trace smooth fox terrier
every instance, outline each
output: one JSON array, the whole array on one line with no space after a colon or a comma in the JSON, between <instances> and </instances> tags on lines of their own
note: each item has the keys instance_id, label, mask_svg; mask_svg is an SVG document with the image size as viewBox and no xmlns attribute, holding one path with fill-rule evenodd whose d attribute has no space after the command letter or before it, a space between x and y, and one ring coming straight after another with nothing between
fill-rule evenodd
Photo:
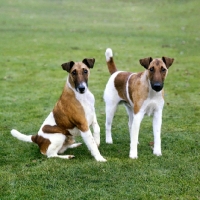
<instances>
[{"instance_id":1,"label":"smooth fox terrier","mask_svg":"<svg viewBox=\"0 0 200 200\"><path fill-rule=\"evenodd\" d=\"M95 60L94 58L92 59L85 58L82 62L75 62L71 61L67 63L62 64L62 68L69 73L65 86L61 95L52 112L48 116L45 120L41 127L39 131L36 135L25 135L13 129L11 132L12 135L20 140L28 142L32 142L37 143L40 149L40 152L48 157L57 157L66 159L73 158L73 155L57 155L63 153L69 148L73 148L82 144L80 143L75 143L74 136L81 135L84 141L91 153L97 161L103 162L107 160L99 153L98 147L100 144L100 128L97 121L94 107L95 101L93 94L89 91L88 86L88 80L90 73L90 68L93 68ZM93 136L90 130L90 124L93 129Z\"/></svg>"},{"instance_id":2,"label":"smooth fox terrier","mask_svg":"<svg viewBox=\"0 0 200 200\"><path fill-rule=\"evenodd\" d=\"M104 98L106 106L106 143L113 143L111 129L113 118L116 110L119 103L124 103L126 109L129 116L129 120L128 124L130 133L130 150L129 157L133 159L137 159L138 155L137 148L139 132L140 124L145 114L149 115L153 115L153 125L154 143L153 154L160 156L162 155L161 150L161 135L162 113L163 108L164 104L164 89L163 91L164 81L168 73L168 69L172 64L175 59L166 57L152 59L151 57L142 59L139 60L141 65L145 68L145 72L136 73L121 71L117 71L113 58L112 50L108 48L105 53L108 69L111 75L107 83L104 93Z\"/></svg>"}]
</instances>

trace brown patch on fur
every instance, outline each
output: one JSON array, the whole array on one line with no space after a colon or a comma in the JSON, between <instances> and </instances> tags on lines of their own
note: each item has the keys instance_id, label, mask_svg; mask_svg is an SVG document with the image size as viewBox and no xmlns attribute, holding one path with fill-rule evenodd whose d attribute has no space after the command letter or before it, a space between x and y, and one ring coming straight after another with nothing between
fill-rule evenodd
<instances>
[{"instance_id":1,"label":"brown patch on fur","mask_svg":"<svg viewBox=\"0 0 200 200\"><path fill-rule=\"evenodd\" d=\"M52 126L50 125L47 125L43 126L42 130L43 132L48 134L49 132L49 134L56 133L61 133L65 135L71 135L68 130L64 129L62 129L58 126L56 125Z\"/></svg>"},{"instance_id":2,"label":"brown patch on fur","mask_svg":"<svg viewBox=\"0 0 200 200\"><path fill-rule=\"evenodd\" d=\"M73 90L66 85L60 98L56 104L53 110L54 117L57 125L59 127L63 130L69 129L73 129L75 127L84 132L88 130L89 129L87 121L85 117L85 113L83 108L79 101L76 98Z\"/></svg>"},{"instance_id":3,"label":"brown patch on fur","mask_svg":"<svg viewBox=\"0 0 200 200\"><path fill-rule=\"evenodd\" d=\"M40 152L45 155L46 155L47 150L49 146L51 143L49 139L43 138L44 137L37 135L35 135L31 137L32 141L38 145L40 149Z\"/></svg>"},{"instance_id":4,"label":"brown patch on fur","mask_svg":"<svg viewBox=\"0 0 200 200\"><path fill-rule=\"evenodd\" d=\"M120 72L116 77L114 81L115 88L117 89L118 93L118 94L122 99L128 103L130 103L127 96L126 87L127 82L130 75L132 75L131 76L128 83L128 94L131 101L133 102L134 106L134 112L135 114L139 112L140 108L142 105L143 101L147 98L148 94L148 84L146 75L142 71L141 73L133 74L130 72Z\"/></svg>"},{"instance_id":5,"label":"brown patch on fur","mask_svg":"<svg viewBox=\"0 0 200 200\"><path fill-rule=\"evenodd\" d=\"M117 89L118 93L119 96L128 103L129 103L126 92L126 84L128 79L131 74L130 72L120 72L116 77L114 81L115 88Z\"/></svg>"},{"instance_id":6,"label":"brown patch on fur","mask_svg":"<svg viewBox=\"0 0 200 200\"><path fill-rule=\"evenodd\" d=\"M146 76L145 72L139 72L141 73L133 74L129 80L129 85L128 90L130 98L134 105L133 110L134 110L134 114L137 114L139 111L145 99L147 99L149 90L148 85L147 77Z\"/></svg>"},{"instance_id":7,"label":"brown patch on fur","mask_svg":"<svg viewBox=\"0 0 200 200\"><path fill-rule=\"evenodd\" d=\"M111 74L112 74L117 71L117 69L114 62L113 58L112 56L108 62L107 63L108 69L110 73Z\"/></svg>"}]
</instances>

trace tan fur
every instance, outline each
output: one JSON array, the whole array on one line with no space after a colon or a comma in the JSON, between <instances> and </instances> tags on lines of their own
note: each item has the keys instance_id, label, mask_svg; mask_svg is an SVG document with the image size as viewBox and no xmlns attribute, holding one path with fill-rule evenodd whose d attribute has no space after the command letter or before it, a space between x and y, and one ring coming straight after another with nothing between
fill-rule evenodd
<instances>
[{"instance_id":1,"label":"tan fur","mask_svg":"<svg viewBox=\"0 0 200 200\"><path fill-rule=\"evenodd\" d=\"M59 126L55 125L54 126L48 125L44 125L44 127L42 129L43 132L51 134L52 133L61 133L65 135L71 135L68 130L60 128Z\"/></svg>"},{"instance_id":2,"label":"tan fur","mask_svg":"<svg viewBox=\"0 0 200 200\"><path fill-rule=\"evenodd\" d=\"M139 112L139 111L145 99L147 98L149 89L148 86L148 84L146 74L145 72L140 72L142 73L133 74L129 80L129 86L128 91L130 98L134 105L133 110L135 115L136 114Z\"/></svg>"},{"instance_id":3,"label":"tan fur","mask_svg":"<svg viewBox=\"0 0 200 200\"><path fill-rule=\"evenodd\" d=\"M40 152L45 155L46 155L46 152L48 148L51 143L49 139L46 139L41 136L37 135L35 135L31 137L32 141L37 144L40 149Z\"/></svg>"},{"instance_id":4,"label":"tan fur","mask_svg":"<svg viewBox=\"0 0 200 200\"><path fill-rule=\"evenodd\" d=\"M88 78L90 74L90 72L87 66L81 62L79 62L75 63L75 64L70 71L71 71L71 72L76 71L78 75L78 77L75 81L73 76L70 72L69 76L69 81L72 87L75 88L75 83L77 82L81 82L86 79L88 79ZM86 69L88 70L88 74L83 74L83 70Z\"/></svg>"},{"instance_id":5,"label":"tan fur","mask_svg":"<svg viewBox=\"0 0 200 200\"><path fill-rule=\"evenodd\" d=\"M112 74L117 71L117 69L114 62L112 56L109 61L108 60L107 64L110 74Z\"/></svg>"},{"instance_id":6,"label":"tan fur","mask_svg":"<svg viewBox=\"0 0 200 200\"><path fill-rule=\"evenodd\" d=\"M84 110L82 106L79 101L75 98L75 95L71 88L70 88L66 86L65 87L62 94L60 98L56 104L53 110L53 112L55 119L57 125L62 129L72 129L75 127L76 127L83 132L88 130L89 128L85 117L83 116L85 115Z\"/></svg>"},{"instance_id":7,"label":"tan fur","mask_svg":"<svg viewBox=\"0 0 200 200\"><path fill-rule=\"evenodd\" d=\"M127 94L132 102L133 102L134 106L134 112L135 114L138 113L143 102L147 97L148 93L148 84L146 74L143 72L135 74L134 74L130 72L120 72L115 78L114 83L116 90L117 88L118 94L125 102L130 103ZM128 82L129 86L128 89L128 95L127 93L126 91L126 87L127 81L130 81ZM130 76L130 80L129 78ZM142 82L141 80L142 78Z\"/></svg>"},{"instance_id":8,"label":"tan fur","mask_svg":"<svg viewBox=\"0 0 200 200\"><path fill-rule=\"evenodd\" d=\"M132 73L126 72L122 72L118 74L115 79L114 84L118 92L118 95L128 103L129 103L128 100L126 93L126 82L131 74Z\"/></svg>"}]
</instances>

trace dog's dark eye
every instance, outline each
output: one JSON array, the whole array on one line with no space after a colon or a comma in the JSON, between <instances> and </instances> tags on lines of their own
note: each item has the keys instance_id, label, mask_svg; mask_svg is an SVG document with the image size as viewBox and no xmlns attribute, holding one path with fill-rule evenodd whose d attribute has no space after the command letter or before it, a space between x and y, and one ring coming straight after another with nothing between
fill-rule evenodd
<instances>
[{"instance_id":1,"label":"dog's dark eye","mask_svg":"<svg viewBox=\"0 0 200 200\"><path fill-rule=\"evenodd\" d=\"M88 70L84 69L83 71L86 75L88 72Z\"/></svg>"},{"instance_id":2,"label":"dog's dark eye","mask_svg":"<svg viewBox=\"0 0 200 200\"><path fill-rule=\"evenodd\" d=\"M166 69L162 67L161 70L163 72L167 71L166 70Z\"/></svg>"},{"instance_id":3,"label":"dog's dark eye","mask_svg":"<svg viewBox=\"0 0 200 200\"><path fill-rule=\"evenodd\" d=\"M72 70L72 75L76 75L76 70L74 70L73 72Z\"/></svg>"},{"instance_id":4,"label":"dog's dark eye","mask_svg":"<svg viewBox=\"0 0 200 200\"><path fill-rule=\"evenodd\" d=\"M154 67L152 67L148 70L151 72L155 71L154 70Z\"/></svg>"}]
</instances>

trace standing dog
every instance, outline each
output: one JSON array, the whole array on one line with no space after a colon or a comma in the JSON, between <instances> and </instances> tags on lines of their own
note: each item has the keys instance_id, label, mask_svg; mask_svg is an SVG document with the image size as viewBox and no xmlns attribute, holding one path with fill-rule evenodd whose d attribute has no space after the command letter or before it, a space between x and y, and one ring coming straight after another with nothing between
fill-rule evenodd
<instances>
[{"instance_id":1,"label":"standing dog","mask_svg":"<svg viewBox=\"0 0 200 200\"><path fill-rule=\"evenodd\" d=\"M81 135L83 139L91 153L97 161L106 161L99 152L98 147L100 143L100 128L97 122L94 105L95 101L93 94L89 91L88 86L88 80L90 72L89 68L93 68L94 63L96 59L89 59L85 58L82 62L70 62L62 64L62 68L69 73L66 84L62 93L52 112L51 112L42 125L37 135L25 135L13 129L11 132L12 135L20 140L28 142L32 142L37 143L39 147L42 154L47 155L47 157L56 157L68 159L74 157L73 155L58 155L58 153L63 153L69 148L73 148L82 144L80 143L75 143L74 136ZM92 125L94 133L92 136L89 126Z\"/></svg>"},{"instance_id":2,"label":"standing dog","mask_svg":"<svg viewBox=\"0 0 200 200\"><path fill-rule=\"evenodd\" d=\"M138 157L137 147L138 141L139 132L140 124L145 114L153 115L153 123L154 145L153 153L158 156L162 156L161 149L161 135L162 113L163 108L164 104L164 98L163 100L164 93L163 89L165 77L167 76L168 69L173 63L174 59L165 57L153 59L151 57L142 59L140 59L140 64L146 69L144 72L136 73L127 72L121 71L117 71L113 58L113 54L111 49L107 49L105 53L108 68L111 75L106 86L104 93L104 98L106 106L106 143L113 143L111 131L112 122L114 114L119 103L123 102L126 108L127 112L129 116L129 122L128 122L130 134L130 158L135 159Z\"/></svg>"}]
</instances>

